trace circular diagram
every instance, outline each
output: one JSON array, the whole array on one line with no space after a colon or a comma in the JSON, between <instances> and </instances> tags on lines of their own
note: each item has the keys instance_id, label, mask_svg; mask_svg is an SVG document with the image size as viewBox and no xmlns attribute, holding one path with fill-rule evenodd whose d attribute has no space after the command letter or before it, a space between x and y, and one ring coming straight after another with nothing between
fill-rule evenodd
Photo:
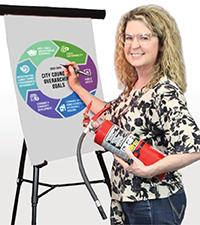
<instances>
[{"instance_id":1,"label":"circular diagram","mask_svg":"<svg viewBox=\"0 0 200 225\"><path fill-rule=\"evenodd\" d=\"M51 118L65 118L70 117L78 113L84 109L85 105L76 93L68 86L68 77L64 75L64 68L59 64L65 64L66 62L73 61L77 63L81 71L87 72L91 76L80 75L80 82L82 86L92 94L95 95L96 92L98 79L96 66L90 56L84 51L78 47L66 42L54 40L47 40L38 42L29 47L22 55L18 63L16 73L16 80L19 91L26 104L36 112L44 116Z\"/></svg>"}]
</instances>

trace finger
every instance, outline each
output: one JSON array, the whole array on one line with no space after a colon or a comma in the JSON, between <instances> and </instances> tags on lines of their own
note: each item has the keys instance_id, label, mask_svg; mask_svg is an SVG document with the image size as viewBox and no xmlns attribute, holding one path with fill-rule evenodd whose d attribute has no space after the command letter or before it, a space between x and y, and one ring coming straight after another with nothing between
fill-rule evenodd
<instances>
[{"instance_id":1,"label":"finger","mask_svg":"<svg viewBox=\"0 0 200 225\"><path fill-rule=\"evenodd\" d=\"M67 76L68 76L69 72L67 68L65 69L64 70L64 75Z\"/></svg>"},{"instance_id":2,"label":"finger","mask_svg":"<svg viewBox=\"0 0 200 225\"><path fill-rule=\"evenodd\" d=\"M114 158L118 161L122 160L120 159L122 158L120 158L115 154L113 154Z\"/></svg>"},{"instance_id":3,"label":"finger","mask_svg":"<svg viewBox=\"0 0 200 225\"><path fill-rule=\"evenodd\" d=\"M138 158L134 156L134 155L128 147L126 150L125 148L125 150L126 153L131 160L132 158L134 162L139 161L141 162Z\"/></svg>"},{"instance_id":4,"label":"finger","mask_svg":"<svg viewBox=\"0 0 200 225\"><path fill-rule=\"evenodd\" d=\"M119 162L126 170L129 166L129 164L116 155L114 154L113 154L115 159L118 161L116 162Z\"/></svg>"},{"instance_id":5,"label":"finger","mask_svg":"<svg viewBox=\"0 0 200 225\"><path fill-rule=\"evenodd\" d=\"M64 75L67 76L71 76L73 74L76 74L72 66L70 66L64 70ZM75 76L77 75L73 75ZM70 67L71 67L71 68L70 69Z\"/></svg>"},{"instance_id":6,"label":"finger","mask_svg":"<svg viewBox=\"0 0 200 225\"><path fill-rule=\"evenodd\" d=\"M78 65L74 62L69 62L64 65L71 66L76 69L79 69Z\"/></svg>"},{"instance_id":7,"label":"finger","mask_svg":"<svg viewBox=\"0 0 200 225\"><path fill-rule=\"evenodd\" d=\"M130 158L134 159L135 157L132 152L129 148L126 148L125 151L126 153L129 157Z\"/></svg>"},{"instance_id":8,"label":"finger","mask_svg":"<svg viewBox=\"0 0 200 225\"><path fill-rule=\"evenodd\" d=\"M72 66L76 69L79 69L78 65L74 62L72 62Z\"/></svg>"},{"instance_id":9,"label":"finger","mask_svg":"<svg viewBox=\"0 0 200 225\"><path fill-rule=\"evenodd\" d=\"M75 78L79 78L79 74L75 72L74 67L70 66L69 65L68 71L69 69L69 76L71 76L71 75Z\"/></svg>"}]
</instances>

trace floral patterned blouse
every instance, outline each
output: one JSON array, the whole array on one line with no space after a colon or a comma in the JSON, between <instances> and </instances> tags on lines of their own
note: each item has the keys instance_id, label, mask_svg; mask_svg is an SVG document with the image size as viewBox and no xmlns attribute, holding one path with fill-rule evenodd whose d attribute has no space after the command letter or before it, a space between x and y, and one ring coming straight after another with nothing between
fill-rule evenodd
<instances>
[{"instance_id":1,"label":"floral patterned blouse","mask_svg":"<svg viewBox=\"0 0 200 225\"><path fill-rule=\"evenodd\" d=\"M175 83L164 76L152 89L146 89L144 86L141 90L132 91L127 97L123 93L115 100L110 102L111 107L110 110L105 113L105 118L120 126L122 128L130 132L167 155L172 154L177 154L199 152L200 146L200 132L194 120L191 116L187 108L187 104L183 94ZM153 180L137 177L123 169L123 168L115 159L114 161L111 174L112 194L112 199L120 201L137 201L150 199L163 198L167 197L176 192L183 186L181 178L181 174L177 171L169 172L162 181L156 182Z\"/></svg>"}]
</instances>

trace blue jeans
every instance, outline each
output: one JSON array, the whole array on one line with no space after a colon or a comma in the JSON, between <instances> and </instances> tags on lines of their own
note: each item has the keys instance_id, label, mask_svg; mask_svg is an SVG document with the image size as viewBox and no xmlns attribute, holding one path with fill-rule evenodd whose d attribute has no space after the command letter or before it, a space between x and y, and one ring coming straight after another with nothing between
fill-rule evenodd
<instances>
[{"instance_id":1,"label":"blue jeans","mask_svg":"<svg viewBox=\"0 0 200 225\"><path fill-rule=\"evenodd\" d=\"M184 189L180 189L177 193L167 198L143 201L133 202L121 202L121 206L124 214L125 216L125 224L138 225L138 224L147 225L147 224L154 225L154 224L161 225L167 224L172 225L180 225L183 219L185 211L186 205L186 198L185 194Z\"/></svg>"}]
</instances>

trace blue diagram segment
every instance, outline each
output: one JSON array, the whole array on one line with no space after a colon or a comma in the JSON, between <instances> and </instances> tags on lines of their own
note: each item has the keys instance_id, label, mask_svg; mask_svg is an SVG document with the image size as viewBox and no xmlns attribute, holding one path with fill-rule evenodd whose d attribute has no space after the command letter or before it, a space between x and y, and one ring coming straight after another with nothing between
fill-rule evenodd
<instances>
[{"instance_id":1,"label":"blue diagram segment","mask_svg":"<svg viewBox=\"0 0 200 225\"><path fill-rule=\"evenodd\" d=\"M66 97L61 100L59 106L58 104L57 111L65 118L70 117L82 111L86 106L83 102L75 92L72 93L72 94ZM96 91L97 90L93 91L92 90L91 94L95 95Z\"/></svg>"},{"instance_id":2,"label":"blue diagram segment","mask_svg":"<svg viewBox=\"0 0 200 225\"><path fill-rule=\"evenodd\" d=\"M30 60L28 59L18 64L17 69L16 76L16 80L18 88L19 91L23 99L26 101L26 97L28 89L29 90L38 89L38 87L36 83L36 79L35 76L36 72L36 68Z\"/></svg>"}]
</instances>

